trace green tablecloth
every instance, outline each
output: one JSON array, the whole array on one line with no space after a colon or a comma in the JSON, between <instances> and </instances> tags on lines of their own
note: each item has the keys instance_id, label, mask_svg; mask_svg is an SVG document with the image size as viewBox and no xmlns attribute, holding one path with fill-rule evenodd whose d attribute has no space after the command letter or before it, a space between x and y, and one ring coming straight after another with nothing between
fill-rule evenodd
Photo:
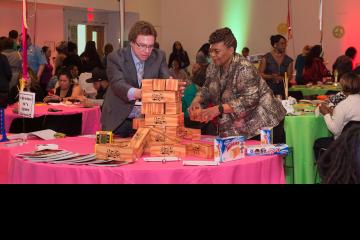
<instances>
[{"instance_id":1,"label":"green tablecloth","mask_svg":"<svg viewBox=\"0 0 360 240\"><path fill-rule=\"evenodd\" d=\"M315 158L313 148L314 142L319 138L332 136L328 129L324 120L323 117L317 117L313 114L309 115L299 116L287 116L285 120L286 141L289 146L293 148L293 163L291 163L293 167L295 176L292 176L292 171L287 168L287 183L304 184L314 184L316 171L315 162Z\"/></svg>"},{"instance_id":2,"label":"green tablecloth","mask_svg":"<svg viewBox=\"0 0 360 240\"><path fill-rule=\"evenodd\" d=\"M342 90L340 85L336 87L337 86L329 85L325 85L323 86L313 86L309 87L305 86L295 86L289 89L289 92L297 91L301 91L304 97L305 96L311 96L320 95L324 95L329 91L340 91Z\"/></svg>"}]
</instances>

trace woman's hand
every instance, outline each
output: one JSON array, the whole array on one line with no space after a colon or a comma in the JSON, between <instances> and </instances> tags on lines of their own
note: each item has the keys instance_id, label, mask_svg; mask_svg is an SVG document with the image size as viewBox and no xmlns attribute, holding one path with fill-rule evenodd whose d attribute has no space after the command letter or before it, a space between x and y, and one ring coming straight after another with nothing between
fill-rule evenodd
<instances>
[{"instance_id":1,"label":"woman's hand","mask_svg":"<svg viewBox=\"0 0 360 240\"><path fill-rule=\"evenodd\" d=\"M209 108L202 111L201 114L201 122L203 123L207 123L211 121L217 117L220 116L221 112L220 114L219 108L218 106L214 106L214 107Z\"/></svg>"},{"instance_id":2,"label":"woman's hand","mask_svg":"<svg viewBox=\"0 0 360 240\"><path fill-rule=\"evenodd\" d=\"M326 114L331 114L332 112L332 111L327 105L323 104L321 104L319 108L320 111L323 116L328 115Z\"/></svg>"},{"instance_id":3,"label":"woman's hand","mask_svg":"<svg viewBox=\"0 0 360 240\"><path fill-rule=\"evenodd\" d=\"M190 106L188 110L189 114L190 120L195 121L199 121L201 117L202 107L201 109L201 104L197 102L193 102L191 106Z\"/></svg>"}]
</instances>

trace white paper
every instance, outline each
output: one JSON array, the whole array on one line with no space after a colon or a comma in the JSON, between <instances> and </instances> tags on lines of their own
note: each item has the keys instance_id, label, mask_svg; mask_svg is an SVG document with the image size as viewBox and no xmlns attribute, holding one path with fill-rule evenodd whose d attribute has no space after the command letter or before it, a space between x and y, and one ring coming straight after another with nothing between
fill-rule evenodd
<instances>
[{"instance_id":1,"label":"white paper","mask_svg":"<svg viewBox=\"0 0 360 240\"><path fill-rule=\"evenodd\" d=\"M39 131L29 133L29 135L33 135L38 137L44 140L52 140L56 139L55 136L56 132L50 129L45 130Z\"/></svg>"},{"instance_id":2,"label":"white paper","mask_svg":"<svg viewBox=\"0 0 360 240\"><path fill-rule=\"evenodd\" d=\"M183 165L186 166L219 166L220 164L218 162L214 161L183 161Z\"/></svg>"},{"instance_id":3,"label":"white paper","mask_svg":"<svg viewBox=\"0 0 360 240\"><path fill-rule=\"evenodd\" d=\"M36 147L37 151L48 150L59 150L59 146L56 144L40 144L42 145L37 145Z\"/></svg>"},{"instance_id":4,"label":"white paper","mask_svg":"<svg viewBox=\"0 0 360 240\"><path fill-rule=\"evenodd\" d=\"M35 98L35 93L27 92L20 92L19 95L19 115L26 118L34 118L34 114Z\"/></svg>"}]
</instances>

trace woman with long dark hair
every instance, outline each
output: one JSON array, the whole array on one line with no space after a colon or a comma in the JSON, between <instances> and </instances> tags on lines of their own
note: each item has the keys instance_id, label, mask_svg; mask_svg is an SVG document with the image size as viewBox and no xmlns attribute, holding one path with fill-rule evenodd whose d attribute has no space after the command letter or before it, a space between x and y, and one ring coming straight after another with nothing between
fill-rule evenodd
<instances>
[{"instance_id":1,"label":"woman with long dark hair","mask_svg":"<svg viewBox=\"0 0 360 240\"><path fill-rule=\"evenodd\" d=\"M173 50L171 54L170 54L168 67L171 68L174 60L177 59L181 60L180 61L180 68L186 70L186 68L190 65L190 61L187 53L183 48L182 44L178 41L176 41L173 45Z\"/></svg>"},{"instance_id":2,"label":"woman with long dark hair","mask_svg":"<svg viewBox=\"0 0 360 240\"><path fill-rule=\"evenodd\" d=\"M94 41L90 41L88 42L87 42L84 53L81 54L80 57L82 61L83 69L84 72L92 72L96 67L103 68L103 66L96 48L96 44Z\"/></svg>"},{"instance_id":3,"label":"woman with long dark hair","mask_svg":"<svg viewBox=\"0 0 360 240\"><path fill-rule=\"evenodd\" d=\"M303 75L304 84L308 84L310 83L317 86L318 82L324 82L324 78L330 76L330 72L329 71L326 67L324 63L324 61L322 57L323 51L322 47L320 45L316 45L311 48L309 53L305 59L305 65Z\"/></svg>"}]
</instances>

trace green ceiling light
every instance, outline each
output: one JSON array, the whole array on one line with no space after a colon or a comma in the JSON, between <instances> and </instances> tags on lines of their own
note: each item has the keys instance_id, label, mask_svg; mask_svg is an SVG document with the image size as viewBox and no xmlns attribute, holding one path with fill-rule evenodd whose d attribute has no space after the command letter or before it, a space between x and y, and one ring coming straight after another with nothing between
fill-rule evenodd
<instances>
[{"instance_id":1,"label":"green ceiling light","mask_svg":"<svg viewBox=\"0 0 360 240\"><path fill-rule=\"evenodd\" d=\"M244 47L247 42L248 35L250 24L251 0L223 0L222 7L222 23L223 27L229 27L233 32L238 42L238 46L237 51L238 53Z\"/></svg>"}]
</instances>

